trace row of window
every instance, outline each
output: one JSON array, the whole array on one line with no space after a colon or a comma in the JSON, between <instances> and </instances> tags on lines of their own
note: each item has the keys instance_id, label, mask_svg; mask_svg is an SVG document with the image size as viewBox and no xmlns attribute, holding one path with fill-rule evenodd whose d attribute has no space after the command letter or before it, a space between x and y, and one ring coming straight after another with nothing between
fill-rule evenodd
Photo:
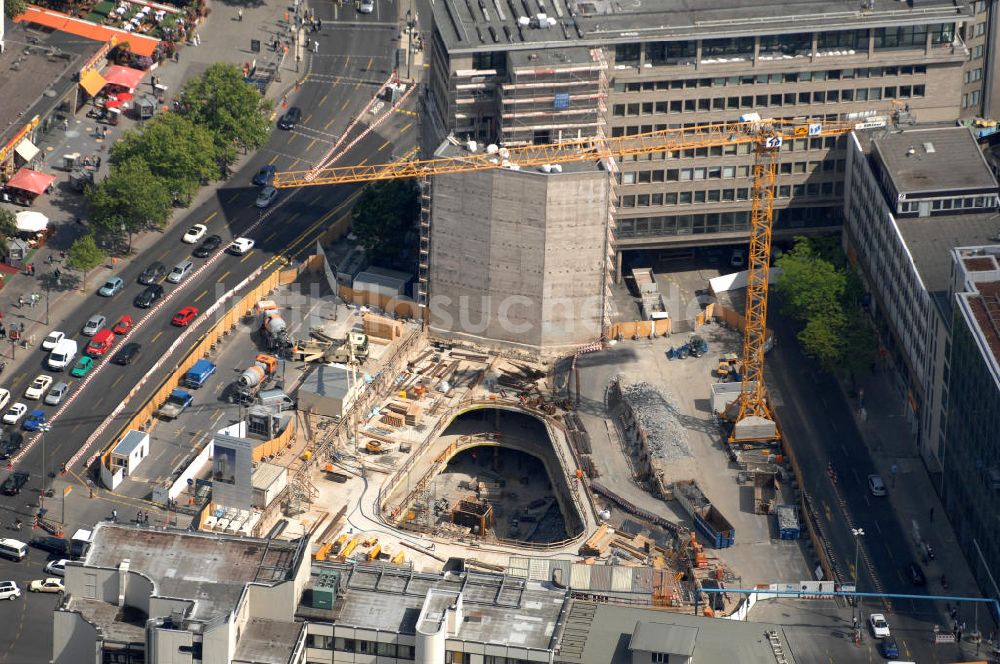
<instances>
[{"instance_id":1,"label":"row of window","mask_svg":"<svg viewBox=\"0 0 1000 664\"><path fill-rule=\"evenodd\" d=\"M628 219L620 220L617 225L616 234L619 238L628 238L649 236L706 234L711 233L742 232L749 230L750 218L750 211L738 211L704 214L688 214L668 216L654 216L637 219ZM807 207L775 210L775 228L800 228L833 226L842 223L838 207Z\"/></svg>"},{"instance_id":2,"label":"row of window","mask_svg":"<svg viewBox=\"0 0 1000 664\"><path fill-rule=\"evenodd\" d=\"M613 115L619 117L694 112L705 112L833 103L847 103L873 101L884 99L902 99L921 98L925 96L926 90L924 84L836 90L821 90L809 92L749 95L621 104L615 104L612 109Z\"/></svg>"},{"instance_id":3,"label":"row of window","mask_svg":"<svg viewBox=\"0 0 1000 664\"><path fill-rule=\"evenodd\" d=\"M617 176L618 184L630 185L637 184L743 178L750 176L750 167L746 165L723 165L674 169L659 169L619 172ZM822 171L829 173L834 171L843 173L845 169L845 160L828 160L781 162L778 166L781 175L803 174ZM700 148L696 150L704 150L707 148Z\"/></svg>"},{"instance_id":4,"label":"row of window","mask_svg":"<svg viewBox=\"0 0 1000 664\"><path fill-rule=\"evenodd\" d=\"M877 49L923 48L929 39L931 44L950 44L955 36L955 23L942 24L900 26L883 28L821 32L816 35L817 48L821 51L850 49L867 51L870 43ZM798 33L752 37L744 37L709 39L701 40L701 55L703 59L728 58L752 58L759 38L759 52L763 55L811 55L813 45L813 33ZM674 64L682 62L688 62L697 57L697 41L631 43L617 45L615 51L615 63L621 65L638 65L644 50L646 61L654 65Z\"/></svg>"},{"instance_id":5,"label":"row of window","mask_svg":"<svg viewBox=\"0 0 1000 664\"><path fill-rule=\"evenodd\" d=\"M712 203L720 203L744 201L750 200L750 188L727 188L706 190L620 195L618 203L619 208L651 207ZM843 181L828 181L791 185L780 185L775 188L776 198L788 198L804 196L817 197L843 196Z\"/></svg>"},{"instance_id":6,"label":"row of window","mask_svg":"<svg viewBox=\"0 0 1000 664\"><path fill-rule=\"evenodd\" d=\"M621 163L670 159L683 159L746 155L750 153L750 145L745 143L735 145L711 146L637 155L626 155L621 158ZM824 150L843 149L847 137L817 137L808 139L804 138L783 141L782 152L800 152L808 150ZM653 132L654 126L657 131L683 128L679 125L643 125L635 127L627 127L630 135L637 133L637 127L644 133ZM838 167L842 172L843 166Z\"/></svg>"},{"instance_id":7,"label":"row of window","mask_svg":"<svg viewBox=\"0 0 1000 664\"><path fill-rule=\"evenodd\" d=\"M976 90L964 95L963 93L961 101L962 108L977 107L980 101L981 91Z\"/></svg>"},{"instance_id":8,"label":"row of window","mask_svg":"<svg viewBox=\"0 0 1000 664\"><path fill-rule=\"evenodd\" d=\"M628 92L734 86L743 85L769 85L817 81L877 78L885 76L918 75L926 74L927 69L926 65L904 65L894 66L825 70L808 72L783 72L779 73L668 80L659 80L623 83L615 83L615 92Z\"/></svg>"},{"instance_id":9,"label":"row of window","mask_svg":"<svg viewBox=\"0 0 1000 664\"><path fill-rule=\"evenodd\" d=\"M930 207L932 212L943 212L955 210L992 208L997 204L996 197L979 196L974 197L969 197L938 199L931 201ZM908 201L900 203L900 213L915 213L919 212L919 201Z\"/></svg>"},{"instance_id":10,"label":"row of window","mask_svg":"<svg viewBox=\"0 0 1000 664\"><path fill-rule=\"evenodd\" d=\"M413 660L415 656L414 646L392 643L387 643L317 634L308 634L306 640L306 646L312 648L393 658L407 660Z\"/></svg>"}]
</instances>

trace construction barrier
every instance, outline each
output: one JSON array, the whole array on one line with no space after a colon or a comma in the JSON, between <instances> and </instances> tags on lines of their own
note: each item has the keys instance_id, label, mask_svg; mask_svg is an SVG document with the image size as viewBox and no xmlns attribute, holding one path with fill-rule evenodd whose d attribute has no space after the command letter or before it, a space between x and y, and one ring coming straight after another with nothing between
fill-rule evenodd
<instances>
[{"instance_id":1,"label":"construction barrier","mask_svg":"<svg viewBox=\"0 0 1000 664\"><path fill-rule=\"evenodd\" d=\"M612 339L627 339L635 337L643 338L647 338L651 336L663 336L670 333L672 329L671 320L667 318L662 319L633 321L616 323L611 326L608 337Z\"/></svg>"}]
</instances>

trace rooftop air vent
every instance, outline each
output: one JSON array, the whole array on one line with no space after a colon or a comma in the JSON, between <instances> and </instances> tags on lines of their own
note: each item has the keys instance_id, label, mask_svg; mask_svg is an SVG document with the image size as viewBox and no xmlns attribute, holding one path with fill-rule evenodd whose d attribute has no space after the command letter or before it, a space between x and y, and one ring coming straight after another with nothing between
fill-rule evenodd
<instances>
[{"instance_id":1,"label":"rooftop air vent","mask_svg":"<svg viewBox=\"0 0 1000 664\"><path fill-rule=\"evenodd\" d=\"M935 148L932 142L926 142L922 144L926 153L931 154L936 152Z\"/></svg>"}]
</instances>

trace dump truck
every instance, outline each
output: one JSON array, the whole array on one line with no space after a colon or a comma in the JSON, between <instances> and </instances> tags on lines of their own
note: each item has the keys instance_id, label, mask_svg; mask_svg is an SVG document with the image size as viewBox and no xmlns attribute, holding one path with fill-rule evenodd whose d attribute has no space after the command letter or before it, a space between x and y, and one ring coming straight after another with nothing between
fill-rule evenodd
<instances>
[{"instance_id":1,"label":"dump truck","mask_svg":"<svg viewBox=\"0 0 1000 664\"><path fill-rule=\"evenodd\" d=\"M207 359L201 359L196 362L184 375L182 382L184 386L192 389L196 389L202 387L209 377L213 375L217 369L216 365Z\"/></svg>"},{"instance_id":2,"label":"dump truck","mask_svg":"<svg viewBox=\"0 0 1000 664\"><path fill-rule=\"evenodd\" d=\"M169 420L177 417L188 407L193 403L193 397L186 391L179 389L174 389L170 394L165 403L158 409L158 414L160 418Z\"/></svg>"},{"instance_id":3,"label":"dump truck","mask_svg":"<svg viewBox=\"0 0 1000 664\"><path fill-rule=\"evenodd\" d=\"M240 374L232 388L230 401L237 402L247 405L253 403L257 396L263 388L267 387L274 376L279 362L276 357L268 354L260 353L256 357L253 363Z\"/></svg>"}]
</instances>

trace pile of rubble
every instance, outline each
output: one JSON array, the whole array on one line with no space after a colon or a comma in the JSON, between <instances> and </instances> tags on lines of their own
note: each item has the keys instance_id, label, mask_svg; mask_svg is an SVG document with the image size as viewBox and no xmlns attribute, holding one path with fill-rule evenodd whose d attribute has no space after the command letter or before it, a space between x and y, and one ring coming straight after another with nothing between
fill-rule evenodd
<instances>
[{"instance_id":1,"label":"pile of rubble","mask_svg":"<svg viewBox=\"0 0 1000 664\"><path fill-rule=\"evenodd\" d=\"M678 408L670 397L661 393L657 388L645 381L631 385L619 383L622 397L632 412L646 436L646 442L649 453L664 461L673 461L691 456L686 430L678 420Z\"/></svg>"}]
</instances>

